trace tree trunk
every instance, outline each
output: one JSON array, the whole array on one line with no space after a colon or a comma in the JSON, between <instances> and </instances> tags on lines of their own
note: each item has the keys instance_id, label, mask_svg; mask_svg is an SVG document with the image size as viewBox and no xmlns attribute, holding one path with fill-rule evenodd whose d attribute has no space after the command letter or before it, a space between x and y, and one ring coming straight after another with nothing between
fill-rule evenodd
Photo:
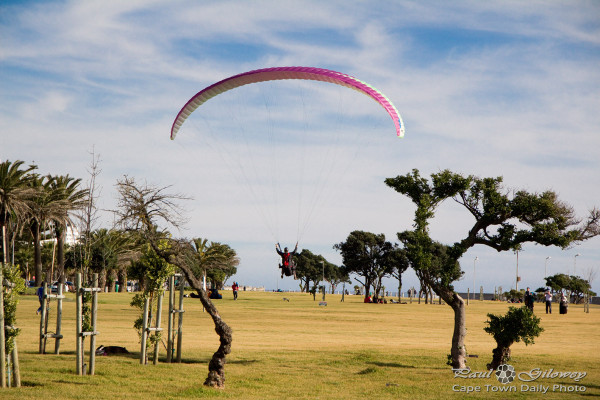
<instances>
[{"instance_id":1,"label":"tree trunk","mask_svg":"<svg viewBox=\"0 0 600 400\"><path fill-rule=\"evenodd\" d=\"M42 285L43 279L43 272L41 248L40 237L40 228L38 222L34 221L31 226L31 232L33 237L34 245L34 253L35 275L35 286L38 287Z\"/></svg>"},{"instance_id":2,"label":"tree trunk","mask_svg":"<svg viewBox=\"0 0 600 400\"><path fill-rule=\"evenodd\" d=\"M106 268L103 268L100 273L99 276L99 287L100 287L102 292L104 292L106 286L107 278L107 272Z\"/></svg>"},{"instance_id":3,"label":"tree trunk","mask_svg":"<svg viewBox=\"0 0 600 400\"><path fill-rule=\"evenodd\" d=\"M466 316L464 300L455 292L451 290L433 287L434 291L449 305L451 306L454 312L454 329L452 338L451 355L451 364L453 369L466 369L466 349L464 343L467 331L466 330Z\"/></svg>"},{"instance_id":4,"label":"tree trunk","mask_svg":"<svg viewBox=\"0 0 600 400\"><path fill-rule=\"evenodd\" d=\"M305 289L304 283L303 285L304 280L302 278L298 279L300 280L299 284L300 292L302 293L308 290Z\"/></svg>"},{"instance_id":5,"label":"tree trunk","mask_svg":"<svg viewBox=\"0 0 600 400\"><path fill-rule=\"evenodd\" d=\"M120 269L118 274L119 286L119 292L124 293L122 292L127 292L127 283L128 279L127 270L126 268L121 268L123 269Z\"/></svg>"},{"instance_id":6,"label":"tree trunk","mask_svg":"<svg viewBox=\"0 0 600 400\"><path fill-rule=\"evenodd\" d=\"M452 358L452 367L461 369L466 368L466 350L464 342L467 333L466 328L466 316L464 300L456 293L453 295L451 306L455 314L454 321L454 327L451 352Z\"/></svg>"},{"instance_id":7,"label":"tree trunk","mask_svg":"<svg viewBox=\"0 0 600 400\"><path fill-rule=\"evenodd\" d=\"M108 283L108 291L111 292L115 292L117 278L117 274L116 270L112 269L111 269L109 274Z\"/></svg>"},{"instance_id":8,"label":"tree trunk","mask_svg":"<svg viewBox=\"0 0 600 400\"><path fill-rule=\"evenodd\" d=\"M401 302L402 296L402 291L401 293L402 287L402 275L400 272L397 277L398 279L398 301Z\"/></svg>"},{"instance_id":9,"label":"tree trunk","mask_svg":"<svg viewBox=\"0 0 600 400\"><path fill-rule=\"evenodd\" d=\"M66 233L65 229L60 228L56 230L57 246L57 262L58 280L61 284L65 284L66 278L64 272L65 257L64 256L64 246Z\"/></svg>"},{"instance_id":10,"label":"tree trunk","mask_svg":"<svg viewBox=\"0 0 600 400\"><path fill-rule=\"evenodd\" d=\"M8 240L7 235L6 224L4 221L2 224L2 239L3 257L3 261L4 263L8 263Z\"/></svg>"},{"instance_id":11,"label":"tree trunk","mask_svg":"<svg viewBox=\"0 0 600 400\"><path fill-rule=\"evenodd\" d=\"M209 365L209 373L203 385L218 388L223 388L225 383L225 370L226 356L231 352L232 334L232 330L222 319L218 311L205 292L202 287L202 282L196 279L191 270L184 263L177 264L184 274L189 283L198 293L202 304L212 318L215 325L215 330L220 339L220 345L218 349L213 355Z\"/></svg>"},{"instance_id":12,"label":"tree trunk","mask_svg":"<svg viewBox=\"0 0 600 400\"><path fill-rule=\"evenodd\" d=\"M372 282L365 277L365 283L364 287L365 289L364 298L367 298L369 295L371 290Z\"/></svg>"},{"instance_id":13,"label":"tree trunk","mask_svg":"<svg viewBox=\"0 0 600 400\"><path fill-rule=\"evenodd\" d=\"M488 369L496 370L500 364L501 365L507 363L510 359L511 354L510 345L502 345L498 344L498 346L493 351L493 355L492 362L486 365Z\"/></svg>"}]
</instances>

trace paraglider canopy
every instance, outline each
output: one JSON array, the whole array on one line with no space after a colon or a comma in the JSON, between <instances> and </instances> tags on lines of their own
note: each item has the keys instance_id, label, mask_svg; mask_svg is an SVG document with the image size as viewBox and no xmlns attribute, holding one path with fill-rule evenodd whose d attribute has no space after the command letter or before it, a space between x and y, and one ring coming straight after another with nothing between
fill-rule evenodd
<instances>
[{"instance_id":1,"label":"paraglider canopy","mask_svg":"<svg viewBox=\"0 0 600 400\"><path fill-rule=\"evenodd\" d=\"M293 235L291 229L296 228L296 240L300 240L310 223L332 198L343 198L344 179L350 179L352 167L356 166L358 158L368 155L368 147L379 139L379 135L364 135L365 131L391 133L393 125L398 138L404 136L404 124L396 108L384 94L367 83L343 73L321 68L291 66L259 69L230 76L206 87L190 98L177 114L172 124L170 136L173 141L180 129L186 129L186 135L176 142L195 160L211 160L220 163L218 168L211 169L212 178L221 165L236 179L224 183L245 186L246 194L235 197L245 204L253 205L275 241ZM311 129L310 121L318 121L317 129ZM392 118L392 126L381 108ZM352 89L365 96L358 95L345 89ZM335 84L315 84L315 81ZM202 134L193 135L195 129ZM295 214L297 223L291 222Z\"/></svg>"},{"instance_id":2,"label":"paraglider canopy","mask_svg":"<svg viewBox=\"0 0 600 400\"><path fill-rule=\"evenodd\" d=\"M388 113L395 124L397 136L402 138L405 130L402 119L396 108L385 95L370 85L351 76L343 73L321 68L307 67L277 67L254 70L238 74L222 80L205 88L192 97L179 112L173 123L170 136L173 141L180 128L190 114L208 100L229 90L248 84L266 81L296 79L311 80L328 82L348 87L369 96L379 103Z\"/></svg>"}]
</instances>

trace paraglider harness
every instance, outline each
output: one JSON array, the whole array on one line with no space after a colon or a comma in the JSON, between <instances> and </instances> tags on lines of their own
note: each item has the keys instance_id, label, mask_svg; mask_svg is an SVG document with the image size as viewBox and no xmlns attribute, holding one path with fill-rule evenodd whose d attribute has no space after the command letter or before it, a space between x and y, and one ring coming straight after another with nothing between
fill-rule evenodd
<instances>
[{"instance_id":1,"label":"paraglider harness","mask_svg":"<svg viewBox=\"0 0 600 400\"><path fill-rule=\"evenodd\" d=\"M282 264L279 264L279 268L282 269L282 276L293 276L296 280L296 268L295 263L292 256L296 253L297 248L297 244L293 252L281 252L281 248L279 243L277 243L276 248L277 253L281 256L282 260Z\"/></svg>"}]
</instances>

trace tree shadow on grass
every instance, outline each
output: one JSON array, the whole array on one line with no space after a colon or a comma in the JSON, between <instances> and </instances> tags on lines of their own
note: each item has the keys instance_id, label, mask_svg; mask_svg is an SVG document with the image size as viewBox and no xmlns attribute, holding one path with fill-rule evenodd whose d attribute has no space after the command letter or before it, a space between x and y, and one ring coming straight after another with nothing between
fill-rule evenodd
<instances>
[{"instance_id":1,"label":"tree shadow on grass","mask_svg":"<svg viewBox=\"0 0 600 400\"><path fill-rule=\"evenodd\" d=\"M89 382L84 381L66 380L60 379L62 380L57 380L53 382L56 383L61 384L78 385L82 386L86 385L89 385ZM39 385L42 386L44 385Z\"/></svg>"},{"instance_id":2,"label":"tree shadow on grass","mask_svg":"<svg viewBox=\"0 0 600 400\"><path fill-rule=\"evenodd\" d=\"M259 362L258 360L254 359L252 360L241 360L227 361L227 364L233 364L246 365L250 365Z\"/></svg>"},{"instance_id":3,"label":"tree shadow on grass","mask_svg":"<svg viewBox=\"0 0 600 400\"><path fill-rule=\"evenodd\" d=\"M120 354L100 355L96 355L96 359L101 358L126 358L139 360L140 358L140 352L130 352L128 353ZM151 361L152 357L148 357L151 363Z\"/></svg>"},{"instance_id":4,"label":"tree shadow on grass","mask_svg":"<svg viewBox=\"0 0 600 400\"><path fill-rule=\"evenodd\" d=\"M202 359L186 359L182 358L181 364L207 364L210 362L210 358ZM248 365L251 365L260 361L254 359L250 360L227 360L226 364ZM177 362L172 362L175 363Z\"/></svg>"},{"instance_id":5,"label":"tree shadow on grass","mask_svg":"<svg viewBox=\"0 0 600 400\"><path fill-rule=\"evenodd\" d=\"M19 353L31 355L50 355L57 356L54 352L54 344L52 344L52 349L48 348L45 353L39 353L39 351L33 351L29 350L27 351L23 351L19 350ZM74 351L63 351L61 350L58 355L60 356L63 355L67 356L74 355L77 353ZM90 350L86 348L86 354L88 354L88 350Z\"/></svg>"},{"instance_id":6,"label":"tree shadow on grass","mask_svg":"<svg viewBox=\"0 0 600 400\"><path fill-rule=\"evenodd\" d=\"M36 355L40 353L37 351L23 351L19 350L19 354L23 354ZM47 354L49 354L48 352Z\"/></svg>"},{"instance_id":7,"label":"tree shadow on grass","mask_svg":"<svg viewBox=\"0 0 600 400\"><path fill-rule=\"evenodd\" d=\"M25 380L22 380L21 383L21 387L43 387L44 385L39 383Z\"/></svg>"},{"instance_id":8,"label":"tree shadow on grass","mask_svg":"<svg viewBox=\"0 0 600 400\"><path fill-rule=\"evenodd\" d=\"M590 384L588 383L584 385L588 389L592 388L596 389L600 389L600 385L594 384Z\"/></svg>"},{"instance_id":9,"label":"tree shadow on grass","mask_svg":"<svg viewBox=\"0 0 600 400\"><path fill-rule=\"evenodd\" d=\"M369 367L365 369L358 372L356 373L359 375L365 375L378 372L377 371L377 369L372 367Z\"/></svg>"},{"instance_id":10,"label":"tree shadow on grass","mask_svg":"<svg viewBox=\"0 0 600 400\"><path fill-rule=\"evenodd\" d=\"M595 398L599 397L597 393L590 393L589 390L592 389L600 389L600 385L594 384L588 384L590 383L582 385L586 387L586 392L584 393L579 393L579 396L587 396ZM572 382L566 382L565 385L568 385Z\"/></svg>"},{"instance_id":11,"label":"tree shadow on grass","mask_svg":"<svg viewBox=\"0 0 600 400\"><path fill-rule=\"evenodd\" d=\"M377 366L382 367L401 368L411 369L418 368L412 365L408 365L397 363L390 363L373 361L372 362L368 362L368 364L376 365Z\"/></svg>"}]
</instances>

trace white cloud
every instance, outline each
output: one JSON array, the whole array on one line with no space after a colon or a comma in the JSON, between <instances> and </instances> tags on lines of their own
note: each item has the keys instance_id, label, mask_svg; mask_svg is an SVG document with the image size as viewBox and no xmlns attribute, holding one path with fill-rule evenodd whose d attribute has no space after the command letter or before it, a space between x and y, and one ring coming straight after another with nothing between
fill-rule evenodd
<instances>
[{"instance_id":1,"label":"white cloud","mask_svg":"<svg viewBox=\"0 0 600 400\"><path fill-rule=\"evenodd\" d=\"M406 121L406 138L388 145L383 138L375 140L351 180L337 189L344 199L323 204L306 231L305 242L336 259L331 247L355 228L381 232L393 240L397 231L411 227L413 208L409 201L383 185L382 180L418 168L424 175L444 169L482 176L504 175L507 186L539 191L552 188L582 215L600 199L600 175L597 155L599 116L598 24L599 6L592 2L568 3L476 1L448 2L301 2L69 1L2 7L1 37L0 158L36 161L44 173L68 173L85 179L92 145L102 156L103 203L107 209L114 205L114 180L126 173L192 195L189 235L241 245L240 281L255 285L272 272L277 260L271 262L272 236L244 190L231 176L217 155L198 155L184 146L196 144L182 137L173 142L167 140L172 119L188 98L208 84L245 70L278 65L312 65L342 70L374 85L393 101ZM354 100L356 93L343 94L320 84L296 87L312 107L309 133L317 140L332 121L325 111L332 105L348 135L367 130L362 124L376 122L377 133L392 127L384 112L371 101ZM461 212L447 204L431 226L435 237L449 242L459 239L468 225ZM465 272L477 252L488 273L487 287L499 280L506 287L512 282L503 271L513 255L503 255L476 248L465 255ZM238 97L235 107L244 108L244 117L236 122L250 132L264 115L263 92L247 92L255 96L248 104ZM306 112L291 114L271 100L269 120L292 128L307 121ZM552 264L558 269L569 265L570 253L531 246L523 254L532 254L531 268L552 251ZM580 246L582 265L600 266L595 240ZM219 107L207 107L214 127L219 123ZM235 153L241 159L248 150L257 155L262 151L252 145ZM319 150L306 144L294 146L308 153ZM256 165L274 165L268 158L257 157ZM460 289L469 285L467 277L456 285ZM285 100L299 95L282 91ZM221 117L226 120L234 116L230 111Z\"/></svg>"}]
</instances>

